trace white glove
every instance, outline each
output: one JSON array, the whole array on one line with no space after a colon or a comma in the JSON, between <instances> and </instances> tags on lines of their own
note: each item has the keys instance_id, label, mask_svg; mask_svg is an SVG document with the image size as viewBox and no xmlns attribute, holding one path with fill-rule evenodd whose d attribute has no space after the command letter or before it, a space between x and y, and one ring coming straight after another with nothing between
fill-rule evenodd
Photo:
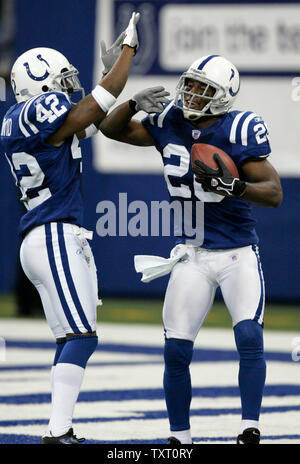
<instances>
[{"instance_id":1,"label":"white glove","mask_svg":"<svg viewBox=\"0 0 300 464\"><path fill-rule=\"evenodd\" d=\"M101 49L101 59L104 66L103 74L105 75L106 74L110 71L120 55L122 51L122 44L125 37L125 31L123 31L109 49L106 49L106 45L103 39L100 43Z\"/></svg>"},{"instance_id":2,"label":"white glove","mask_svg":"<svg viewBox=\"0 0 300 464\"><path fill-rule=\"evenodd\" d=\"M127 45L130 47L134 48L136 53L139 46L138 36L137 34L136 25L138 22L140 17L140 13L137 13L133 12L127 28L125 31L126 36L125 37L123 41L122 46Z\"/></svg>"},{"instance_id":3,"label":"white glove","mask_svg":"<svg viewBox=\"0 0 300 464\"><path fill-rule=\"evenodd\" d=\"M159 86L145 89L136 94L131 99L136 102L135 108L136 112L141 110L147 113L160 113L164 110L163 104L169 104L169 99L165 98L171 94L165 90L163 86Z\"/></svg>"}]
</instances>

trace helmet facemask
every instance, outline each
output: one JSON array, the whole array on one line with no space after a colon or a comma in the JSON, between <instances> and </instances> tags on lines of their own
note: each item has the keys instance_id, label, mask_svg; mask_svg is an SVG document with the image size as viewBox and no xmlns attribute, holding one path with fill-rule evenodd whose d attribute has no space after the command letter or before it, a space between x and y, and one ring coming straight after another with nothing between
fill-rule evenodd
<instances>
[{"instance_id":1,"label":"helmet facemask","mask_svg":"<svg viewBox=\"0 0 300 464\"><path fill-rule=\"evenodd\" d=\"M199 72L186 72L181 76L176 89L175 106L181 109L184 113L184 117L192 121L204 116L214 116L218 114L222 114L226 112L224 109L224 103L226 103L226 92L223 87L208 79L203 76L199 76ZM188 86L189 80L194 80L204 85L203 93L194 93L190 91ZM192 106L198 98L202 100L207 100L207 102L202 109L197 109ZM211 96L208 95L208 89L210 88L214 89L214 94ZM222 104L222 109L218 108L221 102ZM181 99L182 105L180 102Z\"/></svg>"},{"instance_id":2,"label":"helmet facemask","mask_svg":"<svg viewBox=\"0 0 300 464\"><path fill-rule=\"evenodd\" d=\"M60 74L54 76L53 81L55 88L57 88L68 95L70 100L71 104L75 105L77 102L71 100L71 96L76 92L81 92L81 98L85 97L85 93L83 88L78 77L79 72L75 67L71 65L71 69L63 68Z\"/></svg>"}]
</instances>

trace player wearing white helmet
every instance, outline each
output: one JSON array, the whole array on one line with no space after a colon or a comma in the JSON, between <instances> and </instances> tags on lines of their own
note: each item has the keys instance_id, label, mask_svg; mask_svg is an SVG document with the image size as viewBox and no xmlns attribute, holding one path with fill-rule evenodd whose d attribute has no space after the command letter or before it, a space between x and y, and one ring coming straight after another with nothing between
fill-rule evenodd
<instances>
[{"instance_id":1,"label":"player wearing white helmet","mask_svg":"<svg viewBox=\"0 0 300 464\"><path fill-rule=\"evenodd\" d=\"M192 444L189 418L192 393L189 366L192 358L194 341L213 303L216 289L220 287L224 300L232 318L237 349L240 359L239 380L242 408L242 418L240 432L237 439L237 444L256 444L260 442L259 419L266 370L263 346L264 282L257 244L258 240L251 211L251 204L267 207L278 207L282 200L282 191L278 175L267 159L270 151L267 128L261 117L250 111L230 111L240 88L239 74L235 66L222 56L210 55L197 59L180 78L176 91L176 97L168 102L161 114L151 114L141 121L131 119L140 107L138 102L147 92L140 92L139 97L124 103L114 109L100 125L100 130L108 137L127 143L143 146L155 146L161 154L164 167L164 174L171 201L182 203L182 212L188 203L190 215L173 215L178 234L177 246L171 251L172 270L164 301L163 316L165 335L165 356L164 387L171 432L170 443ZM191 147L196 142L211 145L226 152L235 163L239 171L239 179L233 177L220 158L216 158L218 169L212 169L202 163L192 167L190 160ZM144 276L150 281L149 268L153 279L163 273L153 268L153 256L149 260L147 270L147 257L141 255L137 271L145 270ZM199 205L204 219L198 226ZM191 230L195 232L194 237L186 232ZM165 260L161 267L165 269Z\"/></svg>"},{"instance_id":2,"label":"player wearing white helmet","mask_svg":"<svg viewBox=\"0 0 300 464\"><path fill-rule=\"evenodd\" d=\"M25 273L39 292L48 322L57 342L57 347L52 370L52 410L47 435L42 438L42 444L78 444L82 442L74 435L72 425L73 410L78 396L87 362L97 346L98 340L96 330L97 282L96 271L92 254L86 239L92 235L82 227L83 217L83 204L80 185L81 171L81 151L78 140L96 134L98 124L102 121L122 90L127 80L132 59L138 47L136 25L139 19L139 13L133 13L127 28L119 37L109 50L103 49L103 56L110 69L90 94L80 100L76 105L72 105L71 98L77 90L85 95L78 78L78 72L60 52L47 48L35 48L24 53L16 60L11 73L11 81L17 103L8 110L3 120L1 132L1 141L15 181L22 194L21 199L27 210L20 222L20 231L23 238L20 253L21 262ZM116 62L114 54L117 49L119 58Z\"/></svg>"},{"instance_id":3,"label":"player wearing white helmet","mask_svg":"<svg viewBox=\"0 0 300 464\"><path fill-rule=\"evenodd\" d=\"M56 50L44 47L40 47L29 50L18 57L13 66L11 72L11 82L16 99L18 103L24 102L30 98L43 93L51 91L64 92L70 95L74 92L80 91L83 99L85 95L84 91L77 76L79 72L67 59L63 54Z\"/></svg>"},{"instance_id":4,"label":"player wearing white helmet","mask_svg":"<svg viewBox=\"0 0 300 464\"><path fill-rule=\"evenodd\" d=\"M212 116L226 113L233 105L240 88L239 72L236 67L225 58L217 55L210 55L212 56L202 57L193 62L189 68L181 77L177 86L175 105L183 110L184 117L192 121L197 119L202 116ZM193 92L192 81L197 81L202 85L201 90L201 98L205 99L206 104L201 108L195 104L199 94Z\"/></svg>"}]
</instances>

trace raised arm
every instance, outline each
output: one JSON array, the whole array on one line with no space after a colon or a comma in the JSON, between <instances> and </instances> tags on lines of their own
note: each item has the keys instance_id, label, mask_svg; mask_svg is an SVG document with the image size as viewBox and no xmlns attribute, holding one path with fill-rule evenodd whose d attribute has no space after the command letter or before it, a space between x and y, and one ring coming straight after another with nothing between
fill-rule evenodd
<instances>
[{"instance_id":1,"label":"raised arm","mask_svg":"<svg viewBox=\"0 0 300 464\"><path fill-rule=\"evenodd\" d=\"M91 93L84 98L74 107L70 111L63 125L53 134L48 138L48 143L55 145L61 145L65 139L74 134L80 134L86 128L96 121L100 122L104 119L109 109L115 102L125 85L129 74L131 62L138 44L136 25L139 19L139 13L134 13L125 32L125 37L122 43L122 51L120 55L110 71L108 72Z\"/></svg>"}]
</instances>

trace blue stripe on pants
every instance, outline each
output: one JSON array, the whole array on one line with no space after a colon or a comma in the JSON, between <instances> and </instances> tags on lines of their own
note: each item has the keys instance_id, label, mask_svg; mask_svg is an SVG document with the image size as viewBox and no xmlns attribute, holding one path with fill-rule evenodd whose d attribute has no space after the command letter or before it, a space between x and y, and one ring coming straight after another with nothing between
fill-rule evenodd
<instances>
[{"instance_id":1,"label":"blue stripe on pants","mask_svg":"<svg viewBox=\"0 0 300 464\"><path fill-rule=\"evenodd\" d=\"M256 256L260 281L261 293L259 302L254 319L256 321L258 321L262 313L264 306L264 283L260 258L259 256L258 247L255 245L253 245L252 248Z\"/></svg>"},{"instance_id":2,"label":"blue stripe on pants","mask_svg":"<svg viewBox=\"0 0 300 464\"><path fill-rule=\"evenodd\" d=\"M68 286L70 293L82 323L88 332L92 332L91 327L88 322L80 301L77 293L71 273L69 263L68 257L66 249L62 223L58 223L57 226L59 245L63 267Z\"/></svg>"},{"instance_id":3,"label":"blue stripe on pants","mask_svg":"<svg viewBox=\"0 0 300 464\"><path fill-rule=\"evenodd\" d=\"M49 262L52 274L55 284L56 288L63 310L68 322L74 333L81 333L74 320L67 302L62 288L57 269L54 255L52 239L51 224L45 224L46 243L48 255Z\"/></svg>"}]
</instances>

